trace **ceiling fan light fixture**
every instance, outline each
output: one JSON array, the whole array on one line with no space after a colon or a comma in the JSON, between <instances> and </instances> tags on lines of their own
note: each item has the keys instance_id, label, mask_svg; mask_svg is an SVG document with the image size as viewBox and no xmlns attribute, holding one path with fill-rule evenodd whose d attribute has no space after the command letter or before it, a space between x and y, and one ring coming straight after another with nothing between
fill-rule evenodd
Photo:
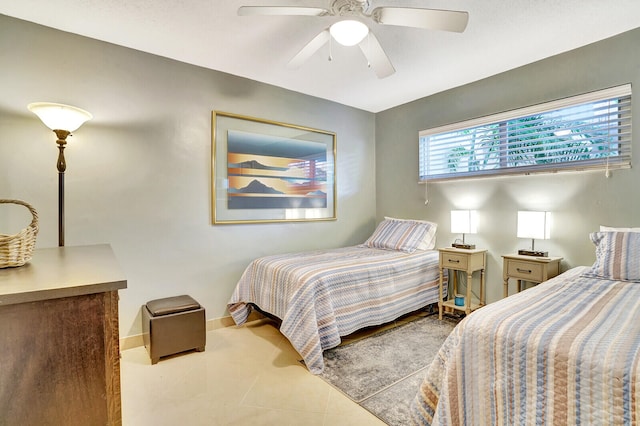
<instances>
[{"instance_id":1,"label":"ceiling fan light fixture","mask_svg":"<svg viewBox=\"0 0 640 426\"><path fill-rule=\"evenodd\" d=\"M344 46L353 46L361 42L366 37L369 32L368 27L362 22L354 20L342 20L331 25L330 30L331 36L339 43Z\"/></svg>"}]
</instances>

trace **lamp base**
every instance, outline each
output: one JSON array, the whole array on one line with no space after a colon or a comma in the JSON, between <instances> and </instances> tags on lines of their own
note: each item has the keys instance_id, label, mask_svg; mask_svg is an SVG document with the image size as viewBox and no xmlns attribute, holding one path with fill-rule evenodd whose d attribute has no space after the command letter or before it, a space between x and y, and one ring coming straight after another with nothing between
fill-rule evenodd
<instances>
[{"instance_id":1,"label":"lamp base","mask_svg":"<svg viewBox=\"0 0 640 426\"><path fill-rule=\"evenodd\" d=\"M452 247L462 249L475 249L476 247L475 245L471 244L458 243L454 243L453 242Z\"/></svg>"},{"instance_id":2,"label":"lamp base","mask_svg":"<svg viewBox=\"0 0 640 426\"><path fill-rule=\"evenodd\" d=\"M521 249L517 251L519 255L533 256L538 257L548 257L548 252L544 251L539 251L531 250Z\"/></svg>"}]
</instances>

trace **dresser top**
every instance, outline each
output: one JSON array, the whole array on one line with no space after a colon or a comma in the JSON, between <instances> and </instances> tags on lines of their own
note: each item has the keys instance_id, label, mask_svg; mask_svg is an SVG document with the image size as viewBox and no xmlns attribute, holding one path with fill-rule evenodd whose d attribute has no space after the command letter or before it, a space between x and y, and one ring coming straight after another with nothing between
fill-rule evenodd
<instances>
[{"instance_id":1,"label":"dresser top","mask_svg":"<svg viewBox=\"0 0 640 426\"><path fill-rule=\"evenodd\" d=\"M23 266L0 269L0 306L28 302L112 291L127 288L127 281L110 246L106 244L99 245L58 247L34 250L31 261Z\"/></svg>"}]
</instances>

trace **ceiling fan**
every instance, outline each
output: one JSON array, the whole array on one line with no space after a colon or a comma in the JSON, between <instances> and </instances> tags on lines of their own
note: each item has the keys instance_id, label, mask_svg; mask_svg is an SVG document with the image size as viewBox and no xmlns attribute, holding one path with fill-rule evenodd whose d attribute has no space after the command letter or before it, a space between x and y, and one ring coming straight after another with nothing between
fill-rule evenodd
<instances>
[{"instance_id":1,"label":"ceiling fan","mask_svg":"<svg viewBox=\"0 0 640 426\"><path fill-rule=\"evenodd\" d=\"M370 10L370 0L332 0L328 8L285 6L241 6L238 10L238 15L243 16L259 15L304 16L336 16L344 19L339 20L323 30L308 43L289 61L288 66L292 68L297 68L328 42L333 38L339 43L347 46L358 45L378 78L384 78L393 74L395 70L377 38L362 20L370 19L379 24L458 32L464 32L468 22L468 12L460 11L402 7L377 7Z\"/></svg>"}]
</instances>

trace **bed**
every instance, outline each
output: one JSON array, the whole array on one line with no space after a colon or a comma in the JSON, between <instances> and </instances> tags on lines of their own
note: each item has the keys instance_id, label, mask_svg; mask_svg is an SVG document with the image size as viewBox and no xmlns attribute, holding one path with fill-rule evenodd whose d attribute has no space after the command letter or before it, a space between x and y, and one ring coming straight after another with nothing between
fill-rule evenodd
<instances>
[{"instance_id":1,"label":"bed","mask_svg":"<svg viewBox=\"0 0 640 426\"><path fill-rule=\"evenodd\" d=\"M433 250L437 225L431 222L385 218L367 241L361 245L341 248L261 257L252 261L242 275L227 306L230 313L237 325L243 325L254 307L281 320L280 330L302 357L307 368L314 374L321 374L324 368L322 352L340 344L342 337L362 328L385 323L438 301L439 285L438 251Z\"/></svg>"},{"instance_id":2,"label":"bed","mask_svg":"<svg viewBox=\"0 0 640 426\"><path fill-rule=\"evenodd\" d=\"M412 422L419 425L550 424L638 424L640 417L640 233L598 232L589 235L596 246L596 260L592 267L575 267L542 284L491 304L471 314L458 324L428 368L424 379L411 406Z\"/></svg>"}]
</instances>

